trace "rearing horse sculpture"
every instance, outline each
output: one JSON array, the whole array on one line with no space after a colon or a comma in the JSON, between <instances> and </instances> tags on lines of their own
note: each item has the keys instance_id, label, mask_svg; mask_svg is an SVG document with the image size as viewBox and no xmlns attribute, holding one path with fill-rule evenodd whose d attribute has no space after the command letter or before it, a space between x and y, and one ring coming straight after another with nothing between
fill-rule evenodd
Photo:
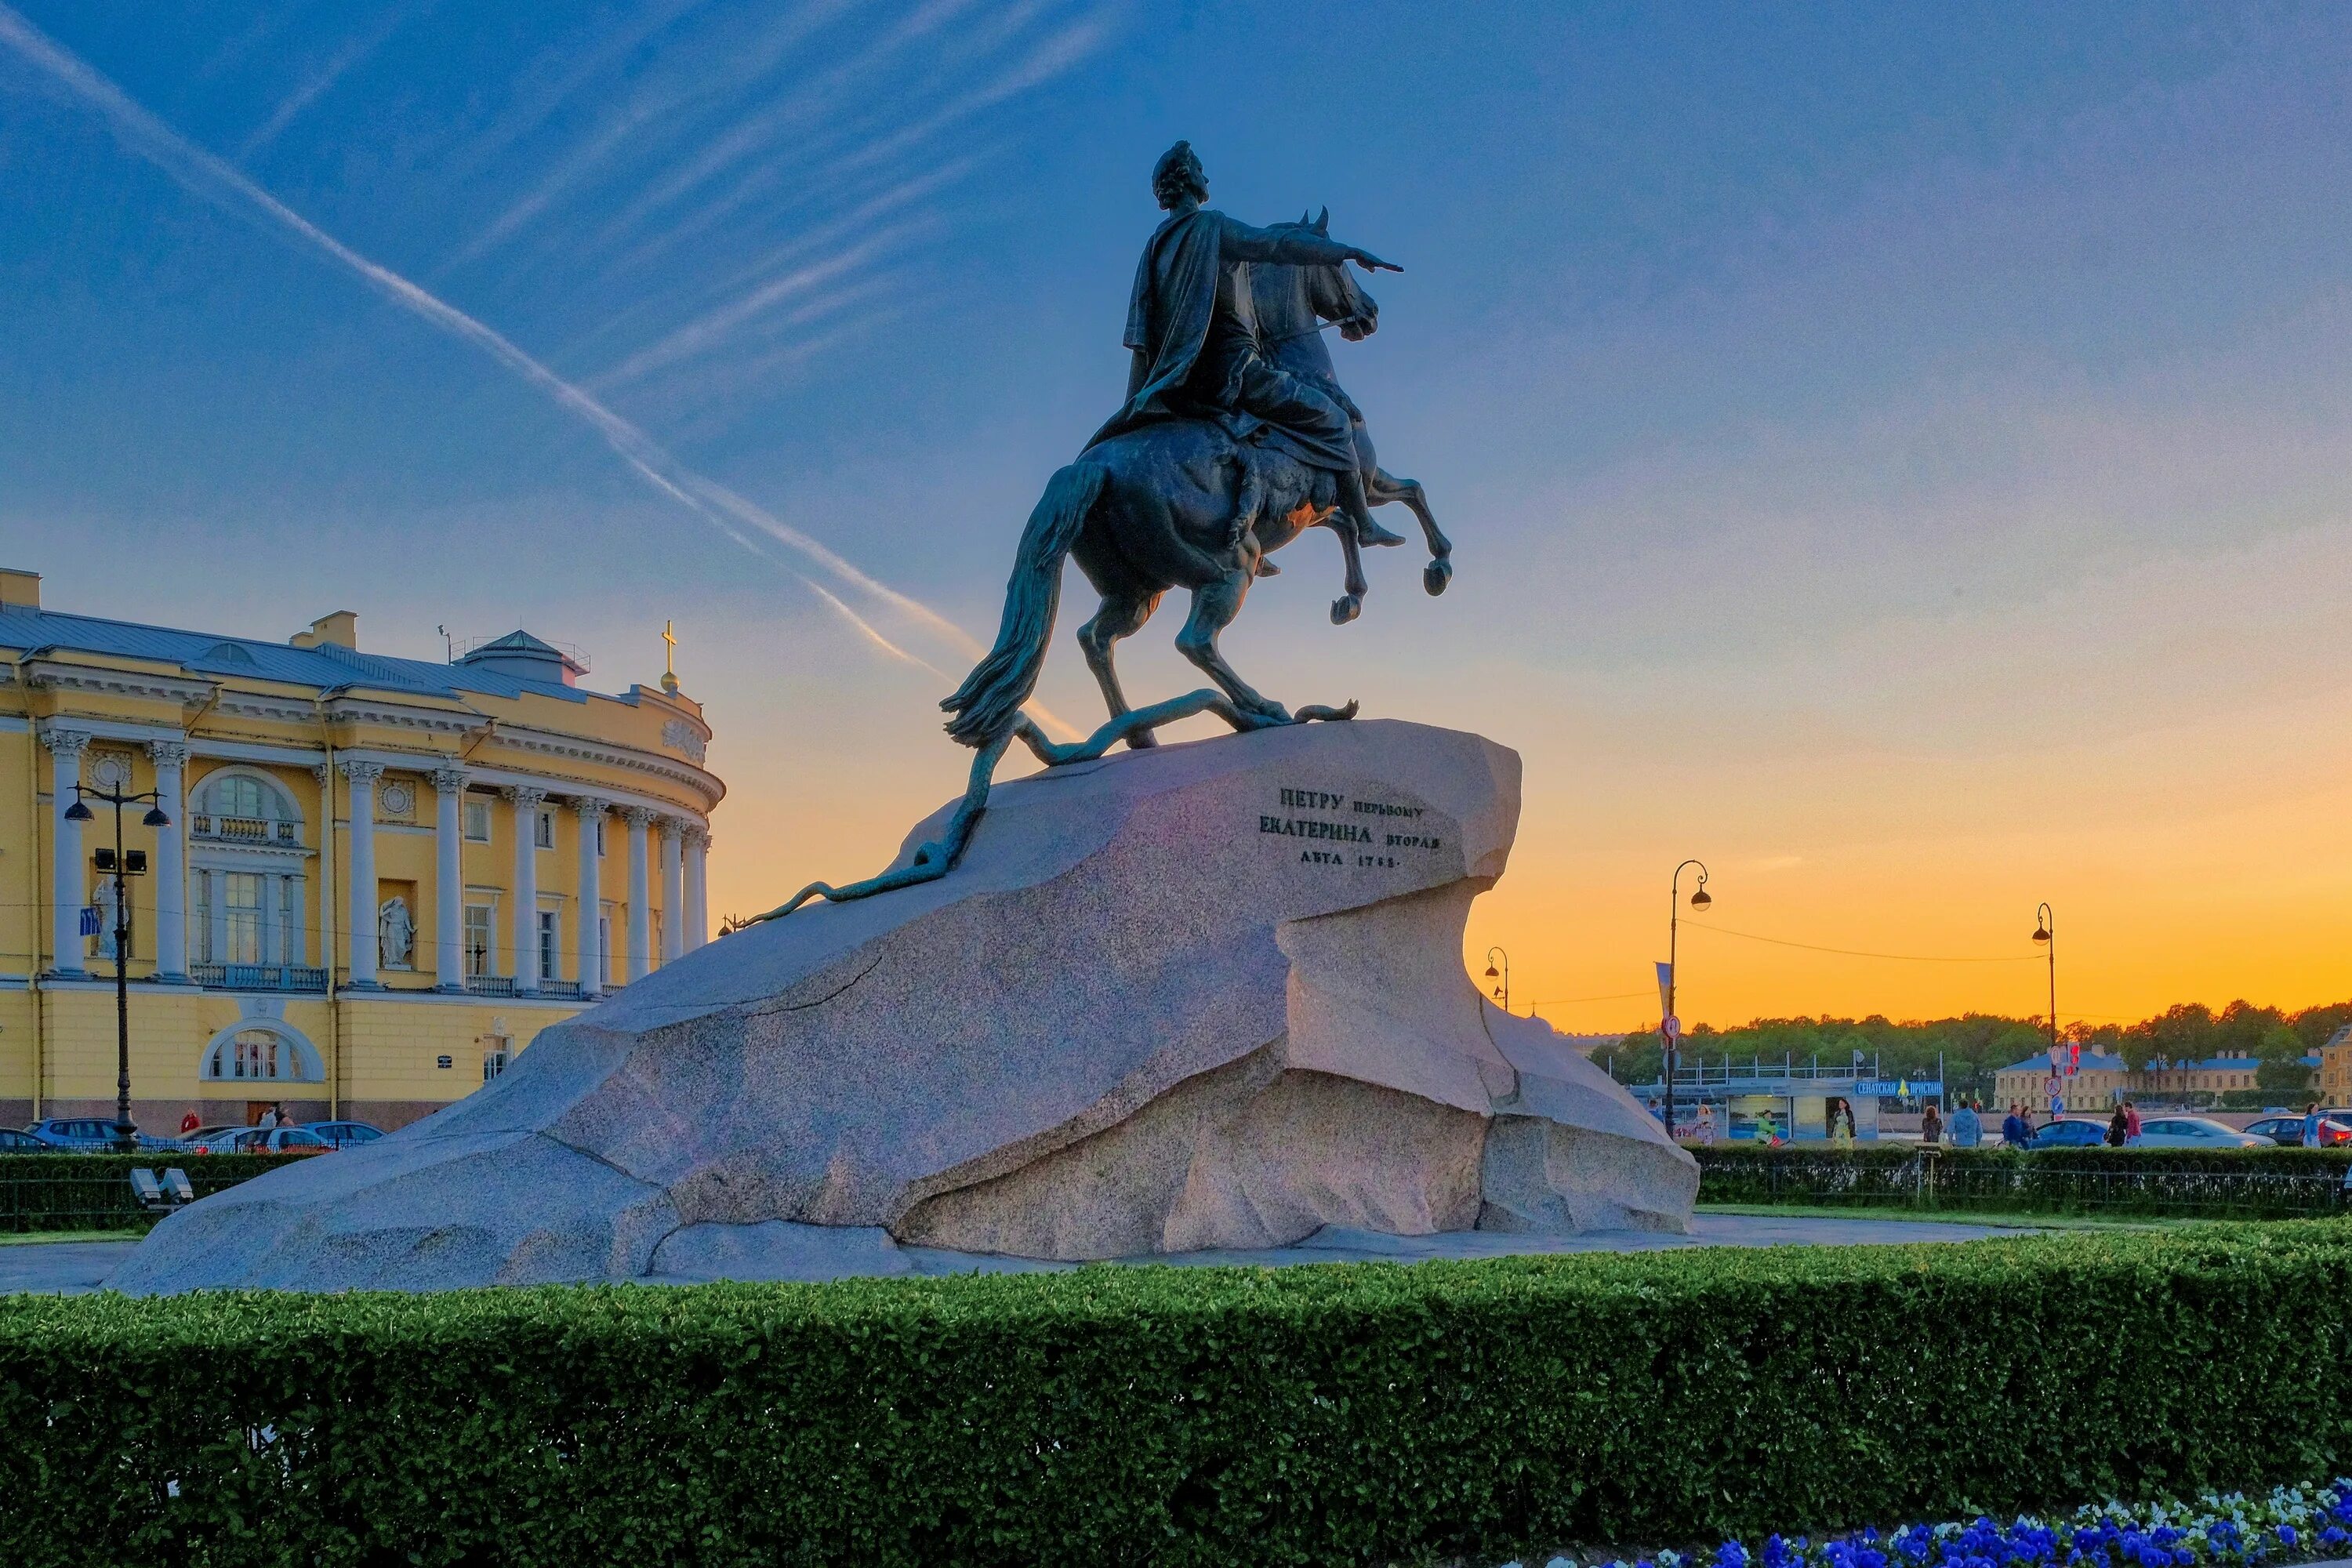
<instances>
[{"instance_id":1,"label":"rearing horse sculpture","mask_svg":"<svg viewBox=\"0 0 2352 1568\"><path fill-rule=\"evenodd\" d=\"M1231 436L1222 424L1183 417L1140 426L1096 444L1052 477L1022 533L995 644L943 706L951 737L976 750L965 795L942 837L921 845L908 864L840 888L818 881L751 923L782 917L814 897L840 902L941 878L957 863L985 806L997 763L1016 739L1049 767L1099 757L1122 740L1137 749L1156 744L1154 730L1184 718L1213 712L1238 731L1353 717L1358 706L1286 708L1248 685L1223 657L1217 637L1235 617L1267 557L1314 526L1331 524L1338 501L1335 475ZM1073 558L1101 597L1099 607L1076 636L1111 716L1086 742L1055 744L1022 710L1041 674L1056 613L1065 562ZM1130 708L1116 677L1114 646L1144 625L1170 588L1188 589L1191 608L1175 645L1214 685L1141 710ZM1318 318L1370 326L1378 309L1339 266L1268 267L1265 271L1307 276L1267 279L1264 298L1275 305L1291 355L1321 358L1320 378L1331 381L1329 355L1314 333ZM1428 594L1442 594L1451 575L1450 544L1437 529L1418 485L1380 473L1360 435L1380 500L1402 500L1419 517L1433 556L1423 574ZM1332 608L1335 624L1354 618L1365 588L1354 534L1341 527L1349 590Z\"/></svg>"}]
</instances>

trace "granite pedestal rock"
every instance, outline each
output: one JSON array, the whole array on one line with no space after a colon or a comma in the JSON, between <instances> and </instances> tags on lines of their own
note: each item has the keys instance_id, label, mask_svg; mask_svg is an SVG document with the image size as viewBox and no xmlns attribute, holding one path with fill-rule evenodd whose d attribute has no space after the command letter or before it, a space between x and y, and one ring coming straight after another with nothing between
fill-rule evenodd
<instances>
[{"instance_id":1,"label":"granite pedestal rock","mask_svg":"<svg viewBox=\"0 0 2352 1568\"><path fill-rule=\"evenodd\" d=\"M1544 1025L1487 1005L1464 973L1461 944L1469 901L1502 875L1520 803L1517 754L1473 735L1388 721L1304 725L1123 753L999 786L961 866L945 879L749 928L667 964L603 1005L541 1036L504 1075L466 1100L377 1142L271 1173L167 1218L110 1282L141 1292L235 1286L416 1289L565 1280L816 1278L909 1271L915 1248L1077 1260L1290 1244L1325 1226L1394 1234L1686 1227L1697 1170L1627 1094Z\"/></svg>"}]
</instances>

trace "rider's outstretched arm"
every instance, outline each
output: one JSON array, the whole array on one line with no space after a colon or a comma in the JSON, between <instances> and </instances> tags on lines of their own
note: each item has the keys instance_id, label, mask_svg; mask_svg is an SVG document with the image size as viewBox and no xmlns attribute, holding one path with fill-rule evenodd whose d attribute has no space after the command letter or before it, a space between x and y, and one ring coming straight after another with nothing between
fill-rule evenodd
<instances>
[{"instance_id":1,"label":"rider's outstretched arm","mask_svg":"<svg viewBox=\"0 0 2352 1568\"><path fill-rule=\"evenodd\" d=\"M1368 269L1402 270L1361 249L1318 235L1293 229L1278 230L1255 228L1221 213L1220 247L1223 253L1246 261L1289 265L1340 265L1352 260Z\"/></svg>"}]
</instances>

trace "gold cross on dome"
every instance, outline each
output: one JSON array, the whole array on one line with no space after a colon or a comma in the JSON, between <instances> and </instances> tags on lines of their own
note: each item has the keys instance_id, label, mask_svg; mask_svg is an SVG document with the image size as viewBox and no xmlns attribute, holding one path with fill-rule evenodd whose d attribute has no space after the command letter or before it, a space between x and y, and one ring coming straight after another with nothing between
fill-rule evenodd
<instances>
[{"instance_id":1,"label":"gold cross on dome","mask_svg":"<svg viewBox=\"0 0 2352 1568\"><path fill-rule=\"evenodd\" d=\"M662 638L666 645L666 675L674 677L674 656L677 640L674 634L672 622L666 619Z\"/></svg>"}]
</instances>

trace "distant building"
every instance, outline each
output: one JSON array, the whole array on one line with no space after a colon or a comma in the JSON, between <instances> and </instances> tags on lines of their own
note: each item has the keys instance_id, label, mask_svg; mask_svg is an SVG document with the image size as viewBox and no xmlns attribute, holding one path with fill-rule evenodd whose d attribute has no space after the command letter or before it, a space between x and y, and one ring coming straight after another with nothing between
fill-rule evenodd
<instances>
[{"instance_id":1,"label":"distant building","mask_svg":"<svg viewBox=\"0 0 2352 1568\"><path fill-rule=\"evenodd\" d=\"M171 1133L189 1109L208 1123L245 1123L275 1101L303 1121L343 1114L398 1125L476 1089L540 1031L706 940L708 818L724 788L703 763L711 730L672 678L609 696L582 689L583 659L519 631L437 664L361 652L352 614L327 616L287 642L131 624L44 609L34 574L0 571L0 1121L110 1113L116 1076L112 879L98 864L113 854L114 809L97 802L87 823L68 817L79 787L161 795L167 826L143 826L144 802L123 813L125 847L145 862L129 882L131 1109L145 1131Z\"/></svg>"},{"instance_id":2,"label":"distant building","mask_svg":"<svg viewBox=\"0 0 2352 1568\"><path fill-rule=\"evenodd\" d=\"M2118 1055L2085 1050L2075 1072L2056 1074L2060 1097L2066 1111L2105 1111L2123 1099L2158 1099L2194 1104L2210 1104L2231 1091L2256 1089L2260 1062L2249 1052L2230 1053L2199 1061L2155 1067L2134 1072ZM1995 1098L2003 1105L2022 1101L2045 1113L2050 1107L2052 1070L2045 1052L1997 1071ZM2318 1072L2323 1058L2312 1054L2302 1058L2308 1068Z\"/></svg>"},{"instance_id":3,"label":"distant building","mask_svg":"<svg viewBox=\"0 0 2352 1568\"><path fill-rule=\"evenodd\" d=\"M2320 1048L2318 1054L2317 1093L2323 1103L2333 1106L2352 1105L2352 1024L2347 1024L2334 1034Z\"/></svg>"}]
</instances>

